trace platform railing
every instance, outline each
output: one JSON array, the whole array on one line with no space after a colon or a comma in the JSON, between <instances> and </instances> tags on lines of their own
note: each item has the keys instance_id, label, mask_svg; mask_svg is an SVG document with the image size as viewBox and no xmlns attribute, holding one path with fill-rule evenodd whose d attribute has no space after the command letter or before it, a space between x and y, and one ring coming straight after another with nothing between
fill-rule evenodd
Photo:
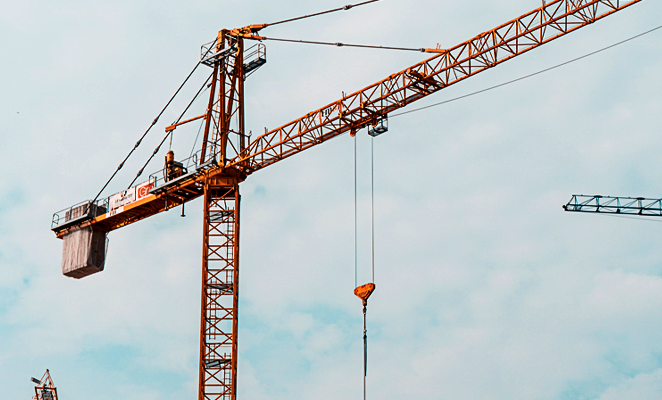
<instances>
[{"instance_id":1,"label":"platform railing","mask_svg":"<svg viewBox=\"0 0 662 400\"><path fill-rule=\"evenodd\" d=\"M56 230L70 224L73 224L97 217L109 211L111 198L118 193L115 193L111 195L97 200L94 204L90 205L90 200L86 200L73 205L56 212L52 215L51 229ZM201 149L185 159L179 161L184 167L186 172L176 179L197 174L203 170L215 165L215 160L209 161L201 165L199 162L200 159ZM175 179L166 179L163 168L151 174L149 178L154 184L152 191Z\"/></svg>"},{"instance_id":2,"label":"platform railing","mask_svg":"<svg viewBox=\"0 0 662 400\"><path fill-rule=\"evenodd\" d=\"M107 211L108 207L109 197L108 197L97 200L94 204L90 205L90 200L86 200L69 207L56 212L52 217L51 229L57 228L66 224L93 218L103 214Z\"/></svg>"},{"instance_id":3,"label":"platform railing","mask_svg":"<svg viewBox=\"0 0 662 400\"><path fill-rule=\"evenodd\" d=\"M198 173L198 172L211 166L213 162L208 162L200 165L201 150L199 150L191 155L191 156L178 162L182 164L185 170L185 172L180 176L172 178L168 178L165 173L166 168L165 167L149 175L149 177L154 180L155 184L153 190L162 186L167 183L180 178Z\"/></svg>"}]
</instances>

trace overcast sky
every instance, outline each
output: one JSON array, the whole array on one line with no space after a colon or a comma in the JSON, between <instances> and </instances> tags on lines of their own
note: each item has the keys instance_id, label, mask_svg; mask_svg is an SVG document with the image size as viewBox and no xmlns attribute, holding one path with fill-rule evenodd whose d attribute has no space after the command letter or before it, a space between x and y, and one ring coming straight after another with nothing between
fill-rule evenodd
<instances>
[{"instance_id":1,"label":"overcast sky","mask_svg":"<svg viewBox=\"0 0 662 400\"><path fill-rule=\"evenodd\" d=\"M659 181L662 168L660 30L618 47L524 81L438 107L390 118L389 132L375 139L376 290L368 308L369 356L368 396L377 399L662 399L662 220L564 213L561 207L573 193L662 197ZM197 389L202 223L202 199L187 204L185 219L177 208L111 233L105 272L78 281L61 275L61 243L49 229L53 212L94 196L198 60L201 45L214 39L220 29L274 21L345 5L335 0L301 1L77 1L0 0L0 150L0 390L4 399L25 399L34 394L30 376L40 377L48 367L63 399L193 399ZM238 398L242 399L348 399L362 396L362 320L360 300L354 297L354 242L353 139L347 134L253 174L242 185ZM246 80L246 128L257 134L283 124L424 59L422 54L266 42L268 63ZM267 28L263 33L275 37L409 47L450 47L540 6L536 0L386 0L349 11ZM529 74L612 44L658 26L662 3L645 1L432 96L409 108L440 102ZM365 131L359 133L359 284L370 280L370 140ZM111 185L106 195L126 187L208 72L201 71ZM177 130L172 144L178 159L189 153L198 128ZM147 170L160 170L163 153Z\"/></svg>"}]
</instances>

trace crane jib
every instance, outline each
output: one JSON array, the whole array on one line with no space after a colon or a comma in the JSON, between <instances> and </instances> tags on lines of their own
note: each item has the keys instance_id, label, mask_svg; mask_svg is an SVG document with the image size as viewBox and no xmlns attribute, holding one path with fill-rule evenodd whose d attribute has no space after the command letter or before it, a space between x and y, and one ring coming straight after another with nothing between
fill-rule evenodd
<instances>
[{"instance_id":1,"label":"crane jib","mask_svg":"<svg viewBox=\"0 0 662 400\"><path fill-rule=\"evenodd\" d=\"M557 0L487 32L480 34L473 38L374 84L258 137L240 154L230 161L229 165L245 164L248 174L348 131L355 131L372 123L376 115L385 115L437 91L490 68L641 1L637 0L624 1L590 0L569 1ZM337 115L331 119L329 109L339 108Z\"/></svg>"}]
</instances>

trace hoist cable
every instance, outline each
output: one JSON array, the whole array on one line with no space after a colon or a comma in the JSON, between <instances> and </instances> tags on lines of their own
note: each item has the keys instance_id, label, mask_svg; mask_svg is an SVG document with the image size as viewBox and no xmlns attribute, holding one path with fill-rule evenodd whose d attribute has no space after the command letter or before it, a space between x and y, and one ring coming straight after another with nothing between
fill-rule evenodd
<instances>
[{"instance_id":1,"label":"hoist cable","mask_svg":"<svg viewBox=\"0 0 662 400\"><path fill-rule=\"evenodd\" d=\"M371 260L372 278L371 282L374 284L375 279L374 275L375 257L375 252L374 239L375 235L374 222L374 137L371 137L370 144L371 142ZM366 400L367 374L368 351L367 348L367 325L366 321L367 301L363 310L364 318L364 333L363 337L364 345L364 375L363 390L364 400Z\"/></svg>"},{"instance_id":2,"label":"hoist cable","mask_svg":"<svg viewBox=\"0 0 662 400\"><path fill-rule=\"evenodd\" d=\"M331 42L313 41L301 40L287 39L267 37L261 37L262 40L266 40L286 42L308 44L325 45L329 46L344 47L352 47L373 49L394 50L407 51L426 52L426 48L412 48L400 47L382 46L372 45L352 44L337 42Z\"/></svg>"},{"instance_id":3,"label":"hoist cable","mask_svg":"<svg viewBox=\"0 0 662 400\"><path fill-rule=\"evenodd\" d=\"M535 76L561 67L567 65L610 49L658 30L662 28L662 25L661 25L647 31L608 46L567 61L509 81L504 82L490 87L453 98L421 107L391 115L391 117L395 117L419 111L433 107L445 104L486 92L498 88L520 81L530 78Z\"/></svg>"},{"instance_id":4,"label":"hoist cable","mask_svg":"<svg viewBox=\"0 0 662 400\"><path fill-rule=\"evenodd\" d=\"M358 285L358 251L357 242L358 238L357 231L358 231L357 224L357 207L358 209L357 200L357 134L354 137L354 195L355 193L354 200L354 242L355 280L355 287L359 286Z\"/></svg>"},{"instance_id":5,"label":"hoist cable","mask_svg":"<svg viewBox=\"0 0 662 400\"><path fill-rule=\"evenodd\" d=\"M338 8L307 15L302 16L288 19L276 22L270 23L265 24L265 27L294 21L312 17L334 12L346 10L363 5L379 1L381 0L370 0L359 3L353 4Z\"/></svg>"},{"instance_id":6,"label":"hoist cable","mask_svg":"<svg viewBox=\"0 0 662 400\"><path fill-rule=\"evenodd\" d=\"M198 61L195 66L167 103L152 122L151 124L140 138L136 143L133 148L117 168L116 170L104 185L94 198L88 205L86 212L88 215L91 205L94 203L123 166L128 159L133 153L141 143L151 129L157 122L162 115L189 79L197 69L201 63L201 61ZM210 51L208 49L207 53Z\"/></svg>"},{"instance_id":7,"label":"hoist cable","mask_svg":"<svg viewBox=\"0 0 662 400\"><path fill-rule=\"evenodd\" d=\"M149 163L158 152L163 144L167 138L173 134L174 130L170 130L172 131L167 132L164 138L156 148L143 166L138 172L134 178L129 185L127 189L131 187L140 176ZM203 84L194 97L189 103L185 109L180 115L175 122L170 125L174 125L179 122L186 112L199 96L201 92L205 89L209 80L213 75L213 71L212 73Z\"/></svg>"},{"instance_id":8,"label":"hoist cable","mask_svg":"<svg viewBox=\"0 0 662 400\"><path fill-rule=\"evenodd\" d=\"M363 390L364 400L366 400L366 396L367 376L367 338L366 317L366 313L364 309L364 334L363 338L364 344L364 369Z\"/></svg>"},{"instance_id":9,"label":"hoist cable","mask_svg":"<svg viewBox=\"0 0 662 400\"><path fill-rule=\"evenodd\" d=\"M372 275L372 284L375 280L374 276L375 264L375 240L374 207L374 137L371 136L371 243L371 247L372 255L371 253Z\"/></svg>"},{"instance_id":10,"label":"hoist cable","mask_svg":"<svg viewBox=\"0 0 662 400\"><path fill-rule=\"evenodd\" d=\"M374 289L374 247L374 179L374 137L371 137L370 146L371 160L371 262L372 282L360 287L358 285L358 202L357 145L357 136L355 133L354 138L354 253L355 275L355 289L354 293L363 300L363 341L364 353L363 398L366 400L367 386L367 367L368 359L367 326L367 300ZM361 293L360 289L367 286L371 286L368 293Z\"/></svg>"}]
</instances>

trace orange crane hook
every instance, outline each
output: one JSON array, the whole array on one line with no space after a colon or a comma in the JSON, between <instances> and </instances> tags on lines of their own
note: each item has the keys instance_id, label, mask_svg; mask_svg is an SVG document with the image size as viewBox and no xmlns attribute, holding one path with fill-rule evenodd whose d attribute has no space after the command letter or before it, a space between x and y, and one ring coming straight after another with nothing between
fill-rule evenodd
<instances>
[{"instance_id":1,"label":"orange crane hook","mask_svg":"<svg viewBox=\"0 0 662 400\"><path fill-rule=\"evenodd\" d=\"M362 285L355 288L354 294L362 300L363 304L363 313L365 314L367 310L367 301L370 296L374 291L376 287L374 283L369 283Z\"/></svg>"},{"instance_id":2,"label":"orange crane hook","mask_svg":"<svg viewBox=\"0 0 662 400\"><path fill-rule=\"evenodd\" d=\"M366 323L367 301L370 296L374 291L376 287L374 283L369 283L356 287L353 293L362 300L363 306L363 318L364 326L363 333L364 355L364 375L363 390L364 400L366 399L366 388L367 366L367 330Z\"/></svg>"}]
</instances>

